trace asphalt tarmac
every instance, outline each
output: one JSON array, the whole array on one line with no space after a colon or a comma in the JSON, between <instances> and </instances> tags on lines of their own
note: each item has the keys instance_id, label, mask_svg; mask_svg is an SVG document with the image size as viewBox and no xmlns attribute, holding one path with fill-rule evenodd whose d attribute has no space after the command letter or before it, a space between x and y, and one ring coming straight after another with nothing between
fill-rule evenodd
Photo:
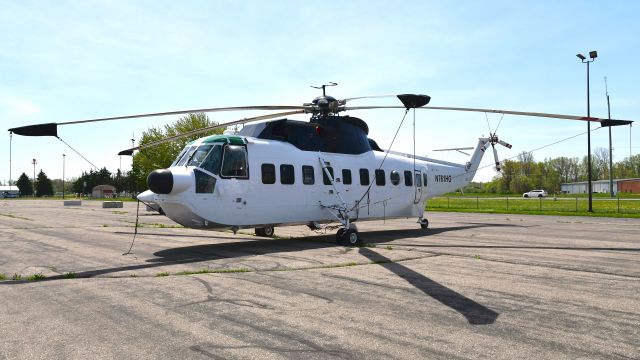
<instances>
[{"instance_id":1,"label":"asphalt tarmac","mask_svg":"<svg viewBox=\"0 0 640 360\"><path fill-rule=\"evenodd\" d=\"M302 227L276 228L276 239L263 239L252 235L182 229L163 216L141 210L139 231L131 254L123 255L131 246L136 215L135 203L125 203L124 209L101 209L101 202L84 201L81 207L63 207L61 201L0 200L0 288L0 359L155 359L159 358L202 359L515 359L531 358L540 359L640 359L640 219L441 213L429 213L431 230L422 231L413 219L358 223L366 247L350 248L335 245L334 233L319 234Z\"/></svg>"}]
</instances>

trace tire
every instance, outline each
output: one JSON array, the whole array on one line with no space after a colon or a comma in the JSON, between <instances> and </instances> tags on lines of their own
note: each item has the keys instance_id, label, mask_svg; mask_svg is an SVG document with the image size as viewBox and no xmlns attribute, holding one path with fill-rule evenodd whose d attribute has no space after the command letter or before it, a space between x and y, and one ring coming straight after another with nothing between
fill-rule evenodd
<instances>
[{"instance_id":1,"label":"tire","mask_svg":"<svg viewBox=\"0 0 640 360\"><path fill-rule=\"evenodd\" d=\"M336 237L336 242L338 245L342 245L347 246L344 235L346 230L345 228L341 228L337 230Z\"/></svg>"},{"instance_id":2,"label":"tire","mask_svg":"<svg viewBox=\"0 0 640 360\"><path fill-rule=\"evenodd\" d=\"M429 224L428 219L424 218L422 220L421 218L420 225L421 229L426 230L428 230Z\"/></svg>"},{"instance_id":3,"label":"tire","mask_svg":"<svg viewBox=\"0 0 640 360\"><path fill-rule=\"evenodd\" d=\"M542 198L544 196L542 195L538 195L538 198Z\"/></svg>"},{"instance_id":4,"label":"tire","mask_svg":"<svg viewBox=\"0 0 640 360\"><path fill-rule=\"evenodd\" d=\"M361 244L360 236L359 236L358 232L353 229L347 229L342 236L346 245L349 246L356 246Z\"/></svg>"},{"instance_id":5,"label":"tire","mask_svg":"<svg viewBox=\"0 0 640 360\"><path fill-rule=\"evenodd\" d=\"M270 238L274 236L274 227L270 226L266 226L268 227L260 228L255 228L255 232L256 236L264 237L268 237Z\"/></svg>"},{"instance_id":6,"label":"tire","mask_svg":"<svg viewBox=\"0 0 640 360\"><path fill-rule=\"evenodd\" d=\"M524 198L528 198L530 196L526 194L523 195Z\"/></svg>"}]
</instances>

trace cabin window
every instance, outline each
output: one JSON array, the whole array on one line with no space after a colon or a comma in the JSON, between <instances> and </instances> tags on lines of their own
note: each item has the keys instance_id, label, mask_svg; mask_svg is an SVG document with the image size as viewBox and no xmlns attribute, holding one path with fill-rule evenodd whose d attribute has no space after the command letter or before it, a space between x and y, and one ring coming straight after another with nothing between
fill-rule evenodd
<instances>
[{"instance_id":1,"label":"cabin window","mask_svg":"<svg viewBox=\"0 0 640 360\"><path fill-rule=\"evenodd\" d=\"M404 175L405 185L409 187L414 185L412 180L413 178L411 173L413 172L409 171L404 171Z\"/></svg>"},{"instance_id":2,"label":"cabin window","mask_svg":"<svg viewBox=\"0 0 640 360\"><path fill-rule=\"evenodd\" d=\"M231 177L248 179L249 178L247 162L247 154L245 146L235 145L226 145L224 152L224 156L222 166L221 175L227 177Z\"/></svg>"},{"instance_id":3,"label":"cabin window","mask_svg":"<svg viewBox=\"0 0 640 360\"><path fill-rule=\"evenodd\" d=\"M376 169L375 172L375 177L376 185L380 186L384 186L386 183L385 175L385 171L381 169Z\"/></svg>"},{"instance_id":4,"label":"cabin window","mask_svg":"<svg viewBox=\"0 0 640 360\"><path fill-rule=\"evenodd\" d=\"M421 177L420 173L416 173L415 176L415 181L416 187L422 187Z\"/></svg>"},{"instance_id":5,"label":"cabin window","mask_svg":"<svg viewBox=\"0 0 640 360\"><path fill-rule=\"evenodd\" d=\"M265 184L274 184L276 179L275 166L274 164L262 164L261 167L262 179L262 183Z\"/></svg>"},{"instance_id":6,"label":"cabin window","mask_svg":"<svg viewBox=\"0 0 640 360\"><path fill-rule=\"evenodd\" d=\"M293 165L283 164L281 165L280 166L280 180L281 184L294 184L295 180L294 167Z\"/></svg>"},{"instance_id":7,"label":"cabin window","mask_svg":"<svg viewBox=\"0 0 640 360\"><path fill-rule=\"evenodd\" d=\"M195 173L196 193L213 193L215 188L216 178L202 171L196 169L194 172Z\"/></svg>"},{"instance_id":8,"label":"cabin window","mask_svg":"<svg viewBox=\"0 0 640 360\"><path fill-rule=\"evenodd\" d=\"M332 167L327 167L326 170L327 170L326 172L323 170L323 183L326 185L331 185L332 183L332 181L330 180L334 178L334 174L333 169ZM330 174L331 178L331 179L327 176L327 173L325 173L327 172Z\"/></svg>"},{"instance_id":9,"label":"cabin window","mask_svg":"<svg viewBox=\"0 0 640 360\"><path fill-rule=\"evenodd\" d=\"M349 169L342 169L342 180L344 185L348 185L352 184L352 177L351 170Z\"/></svg>"},{"instance_id":10,"label":"cabin window","mask_svg":"<svg viewBox=\"0 0 640 360\"><path fill-rule=\"evenodd\" d=\"M315 178L314 169L312 166L304 165L306 166L302 166L303 184L308 185L313 185L315 182Z\"/></svg>"},{"instance_id":11,"label":"cabin window","mask_svg":"<svg viewBox=\"0 0 640 360\"><path fill-rule=\"evenodd\" d=\"M214 145L200 145L193 154L187 164L187 166L200 166L209 152L213 146Z\"/></svg>"},{"instance_id":12,"label":"cabin window","mask_svg":"<svg viewBox=\"0 0 640 360\"><path fill-rule=\"evenodd\" d=\"M423 186L425 186L426 188L428 181L428 177L426 173L423 173Z\"/></svg>"},{"instance_id":13,"label":"cabin window","mask_svg":"<svg viewBox=\"0 0 640 360\"><path fill-rule=\"evenodd\" d=\"M396 186L400 183L400 176L398 172L398 171L393 170L392 172L391 170L390 177L391 183Z\"/></svg>"},{"instance_id":14,"label":"cabin window","mask_svg":"<svg viewBox=\"0 0 640 360\"><path fill-rule=\"evenodd\" d=\"M363 169L359 169L360 179L360 184L364 186L365 186L369 185L370 181L369 174L369 170L367 169L361 168Z\"/></svg>"},{"instance_id":15,"label":"cabin window","mask_svg":"<svg viewBox=\"0 0 640 360\"><path fill-rule=\"evenodd\" d=\"M222 163L222 145L215 145L209 152L207 156L203 161L200 167L203 169L208 171L216 175L219 175L221 163Z\"/></svg>"},{"instance_id":16,"label":"cabin window","mask_svg":"<svg viewBox=\"0 0 640 360\"><path fill-rule=\"evenodd\" d=\"M191 148L190 146L184 155L179 161L177 164L178 166L182 166L186 164L196 150L197 148L196 146L192 146Z\"/></svg>"}]
</instances>

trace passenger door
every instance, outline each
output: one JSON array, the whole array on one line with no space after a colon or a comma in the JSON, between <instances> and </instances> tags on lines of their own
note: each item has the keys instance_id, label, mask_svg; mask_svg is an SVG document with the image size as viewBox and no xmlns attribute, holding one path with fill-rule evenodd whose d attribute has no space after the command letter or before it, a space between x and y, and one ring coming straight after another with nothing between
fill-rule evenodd
<instances>
[{"instance_id":1,"label":"passenger door","mask_svg":"<svg viewBox=\"0 0 640 360\"><path fill-rule=\"evenodd\" d=\"M423 195L423 179L422 172L419 170L415 170L414 183L414 187L415 191L414 196L414 204L417 204L421 202Z\"/></svg>"}]
</instances>

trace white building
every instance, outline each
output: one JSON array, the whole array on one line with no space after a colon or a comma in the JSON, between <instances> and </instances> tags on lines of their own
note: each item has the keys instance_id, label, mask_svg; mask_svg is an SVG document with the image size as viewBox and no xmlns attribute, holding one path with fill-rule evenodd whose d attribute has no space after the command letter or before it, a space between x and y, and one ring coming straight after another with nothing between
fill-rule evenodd
<instances>
[{"instance_id":1,"label":"white building","mask_svg":"<svg viewBox=\"0 0 640 360\"><path fill-rule=\"evenodd\" d=\"M615 196L620 188L622 192L638 193L640 188L640 179L634 178L630 179L613 179L613 192ZM588 191L588 181L581 181L583 182L565 183L561 184L561 192L564 194L586 194ZM597 180L592 182L592 193L610 193L610 185L609 180Z\"/></svg>"},{"instance_id":2,"label":"white building","mask_svg":"<svg viewBox=\"0 0 640 360\"><path fill-rule=\"evenodd\" d=\"M15 186L0 186L0 198L11 198L18 197L20 194L19 189Z\"/></svg>"}]
</instances>

